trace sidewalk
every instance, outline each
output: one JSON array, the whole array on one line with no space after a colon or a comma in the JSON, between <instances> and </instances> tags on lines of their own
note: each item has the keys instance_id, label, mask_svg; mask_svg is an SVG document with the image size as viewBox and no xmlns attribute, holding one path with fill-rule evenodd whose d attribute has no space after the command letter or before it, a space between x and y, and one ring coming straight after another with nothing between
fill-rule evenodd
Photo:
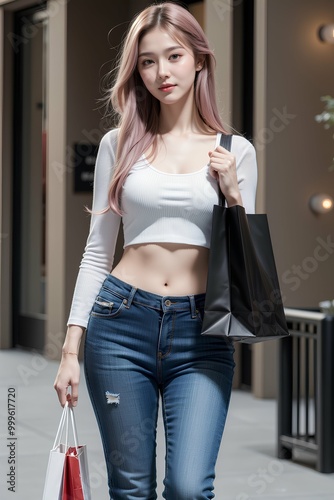
<instances>
[{"instance_id":1,"label":"sidewalk","mask_svg":"<svg viewBox=\"0 0 334 500\"><path fill-rule=\"evenodd\" d=\"M0 351L0 500L41 500L49 450L53 443L61 412L53 387L53 383L58 366L58 362L47 360L40 355L18 350ZM217 466L216 500L275 500L279 499L292 500L334 500L334 474L324 475L316 472L311 468L295 464L289 461L280 461L275 457L276 443L276 403L271 400L256 400L248 392L234 391L222 446ZM75 412L80 442L87 444L92 493L92 500L109 500L107 489L105 469L101 443L92 409L88 398L82 369L80 400ZM7 476L10 466L8 462L7 397L9 388L14 388L16 395L16 446L15 492L8 491ZM158 498L161 499L164 464L164 440L161 414L158 426Z\"/></svg>"}]
</instances>

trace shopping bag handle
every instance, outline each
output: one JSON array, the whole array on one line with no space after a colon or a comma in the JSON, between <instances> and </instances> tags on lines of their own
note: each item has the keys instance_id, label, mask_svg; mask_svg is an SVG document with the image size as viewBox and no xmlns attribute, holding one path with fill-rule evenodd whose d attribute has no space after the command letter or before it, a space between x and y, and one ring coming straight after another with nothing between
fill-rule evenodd
<instances>
[{"instance_id":1,"label":"shopping bag handle","mask_svg":"<svg viewBox=\"0 0 334 500\"><path fill-rule=\"evenodd\" d=\"M220 145L229 151L231 151L232 138L232 134L227 134L221 133ZM219 196L219 205L221 206L225 206L226 199L220 188L219 183L220 182L217 182L218 186Z\"/></svg>"},{"instance_id":2,"label":"shopping bag handle","mask_svg":"<svg viewBox=\"0 0 334 500\"><path fill-rule=\"evenodd\" d=\"M65 444L67 449L68 435L68 402L66 402L64 406L60 421L58 428L53 446L53 450L54 449L60 444L61 437L64 431L64 427L66 426Z\"/></svg>"},{"instance_id":3,"label":"shopping bag handle","mask_svg":"<svg viewBox=\"0 0 334 500\"><path fill-rule=\"evenodd\" d=\"M74 442L76 450L78 451L78 440L77 429L74 414L73 407L68 404L67 400L64 406L59 425L56 435L53 447L54 450L60 443L61 437L63 434L65 427L65 447L67 451L68 445L69 421L69 416L70 414L71 425Z\"/></svg>"},{"instance_id":4,"label":"shopping bag handle","mask_svg":"<svg viewBox=\"0 0 334 500\"><path fill-rule=\"evenodd\" d=\"M68 411L69 411L71 420L73 437L74 437L74 442L76 450L78 451L78 440L76 424L74 415L74 411L72 406L69 406Z\"/></svg>"}]
</instances>

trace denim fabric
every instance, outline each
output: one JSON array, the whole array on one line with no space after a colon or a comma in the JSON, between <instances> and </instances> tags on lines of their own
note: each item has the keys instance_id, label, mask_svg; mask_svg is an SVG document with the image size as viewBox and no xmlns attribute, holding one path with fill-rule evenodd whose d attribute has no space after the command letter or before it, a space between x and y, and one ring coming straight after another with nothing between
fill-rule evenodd
<instances>
[{"instance_id":1,"label":"denim fabric","mask_svg":"<svg viewBox=\"0 0 334 500\"><path fill-rule=\"evenodd\" d=\"M185 296L161 296L137 289L109 274L104 282L92 308L86 334L85 349L85 372L88 389L99 427L103 444L108 473L110 500L156 499L156 431L159 399L161 395L166 441L166 461L163 497L168 500L195 500L213 498L214 469L225 423L230 397L234 367L233 354L233 345L219 338L200 336L205 294Z\"/></svg>"}]
</instances>

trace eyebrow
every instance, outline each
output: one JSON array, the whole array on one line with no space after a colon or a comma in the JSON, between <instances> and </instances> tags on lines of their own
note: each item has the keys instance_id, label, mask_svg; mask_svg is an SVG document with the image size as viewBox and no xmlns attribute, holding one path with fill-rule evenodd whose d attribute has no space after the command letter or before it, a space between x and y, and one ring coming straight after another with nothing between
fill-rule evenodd
<instances>
[{"instance_id":1,"label":"eyebrow","mask_svg":"<svg viewBox=\"0 0 334 500\"><path fill-rule=\"evenodd\" d=\"M184 47L179 45L178 45L167 48L164 52L166 53L177 49L184 49ZM138 57L146 56L150 56L154 55L154 52L143 52L139 54Z\"/></svg>"}]
</instances>

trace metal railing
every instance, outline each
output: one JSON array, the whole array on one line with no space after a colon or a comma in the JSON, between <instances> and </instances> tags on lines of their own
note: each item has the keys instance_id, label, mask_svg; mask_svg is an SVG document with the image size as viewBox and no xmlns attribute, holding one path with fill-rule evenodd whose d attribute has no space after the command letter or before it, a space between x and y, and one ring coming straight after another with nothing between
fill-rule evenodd
<instances>
[{"instance_id":1,"label":"metal railing","mask_svg":"<svg viewBox=\"0 0 334 500\"><path fill-rule=\"evenodd\" d=\"M293 458L298 451L307 452L314 457L316 470L323 473L334 473L334 316L327 316L318 312L286 308L285 312L288 326L291 336L280 341L279 352L278 423L278 457L285 459Z\"/></svg>"}]
</instances>

